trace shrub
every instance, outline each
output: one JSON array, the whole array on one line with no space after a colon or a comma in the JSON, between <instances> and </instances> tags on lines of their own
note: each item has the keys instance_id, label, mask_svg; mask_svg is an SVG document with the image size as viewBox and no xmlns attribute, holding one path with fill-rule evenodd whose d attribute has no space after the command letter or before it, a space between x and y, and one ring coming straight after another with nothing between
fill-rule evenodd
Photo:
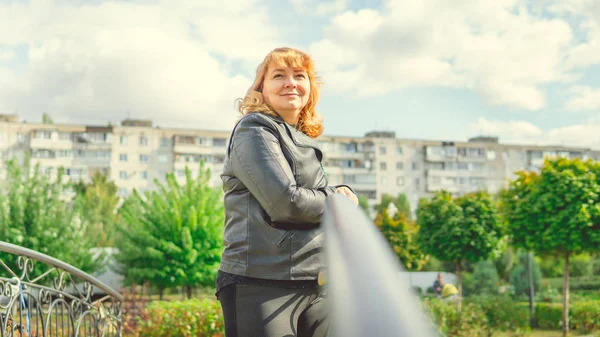
<instances>
[{"instance_id":1,"label":"shrub","mask_svg":"<svg viewBox=\"0 0 600 337\"><path fill-rule=\"evenodd\" d=\"M518 262L513 269L510 275L510 281L514 288L516 295L528 295L529 289L528 264L528 258L527 253L518 253ZM534 290L537 292L538 289L540 289L541 281L541 272L539 266L534 259L532 262L532 268L533 266L532 274L534 286Z\"/></svg>"},{"instance_id":2,"label":"shrub","mask_svg":"<svg viewBox=\"0 0 600 337\"><path fill-rule=\"evenodd\" d=\"M600 329L600 301L589 301L585 302L578 302L571 306L570 311L570 325L574 329L580 330L582 332L586 333L594 331Z\"/></svg>"},{"instance_id":3,"label":"shrub","mask_svg":"<svg viewBox=\"0 0 600 337\"><path fill-rule=\"evenodd\" d=\"M490 332L501 331L511 331L520 332L529 331L529 312L528 307L507 297L493 296L481 296L477 297L468 298L468 302L476 304L480 306L487 319Z\"/></svg>"},{"instance_id":4,"label":"shrub","mask_svg":"<svg viewBox=\"0 0 600 337\"><path fill-rule=\"evenodd\" d=\"M135 336L154 337L220 337L224 336L224 323L222 313L219 302L215 300L209 299L200 300L196 299L168 302L155 302L149 305L145 310L145 320L140 320Z\"/></svg>"},{"instance_id":5,"label":"shrub","mask_svg":"<svg viewBox=\"0 0 600 337\"><path fill-rule=\"evenodd\" d=\"M450 337L476 337L485 336L489 334L487 318L480 306L474 303L463 303L461 314L458 311L457 302L446 302L440 299L434 298L424 300L424 305L431 315L431 317L439 332L445 336Z\"/></svg>"},{"instance_id":6,"label":"shrub","mask_svg":"<svg viewBox=\"0 0 600 337\"><path fill-rule=\"evenodd\" d=\"M556 330L560 330L562 325L561 326L562 316L562 305L558 303L539 303L535 305L534 319L535 319L535 326L541 329Z\"/></svg>"},{"instance_id":7,"label":"shrub","mask_svg":"<svg viewBox=\"0 0 600 337\"><path fill-rule=\"evenodd\" d=\"M473 294L488 295L493 295L498 294L498 273L496 267L492 261L481 261L476 264L473 275L474 290Z\"/></svg>"}]
</instances>

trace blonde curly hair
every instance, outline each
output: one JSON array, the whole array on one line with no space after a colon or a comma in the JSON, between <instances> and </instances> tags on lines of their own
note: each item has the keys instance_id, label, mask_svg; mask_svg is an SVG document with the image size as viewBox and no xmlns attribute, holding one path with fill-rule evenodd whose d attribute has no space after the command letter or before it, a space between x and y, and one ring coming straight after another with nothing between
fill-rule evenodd
<instances>
[{"instance_id":1,"label":"blonde curly hair","mask_svg":"<svg viewBox=\"0 0 600 337\"><path fill-rule=\"evenodd\" d=\"M263 112L277 117L277 114L265 101L262 93L265 76L269 66L273 63L279 66L297 68L302 67L308 74L310 85L310 93L306 105L302 108L296 128L313 139L319 136L323 133L322 118L315 110L319 97L319 90L320 80L317 76L315 67L312 58L307 54L297 49L285 47L275 49L269 53L258 67L256 71L256 76L254 82L243 99L238 99L238 110L242 115L246 115L250 113Z\"/></svg>"}]
</instances>

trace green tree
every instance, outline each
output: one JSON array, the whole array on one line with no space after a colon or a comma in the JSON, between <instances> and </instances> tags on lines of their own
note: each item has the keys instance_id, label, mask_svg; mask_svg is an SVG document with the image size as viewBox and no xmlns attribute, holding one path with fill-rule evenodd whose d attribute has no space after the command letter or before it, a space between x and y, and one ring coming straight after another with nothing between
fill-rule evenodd
<instances>
[{"instance_id":1,"label":"green tree","mask_svg":"<svg viewBox=\"0 0 600 337\"><path fill-rule=\"evenodd\" d=\"M555 254L564 256L563 305L563 337L568 334L569 267L572 255L588 251L594 251L600 243L600 163L588 160L557 158L555 159L546 159L540 173L520 171L515 179L510 182L508 189L501 194L501 208L514 244L526 250L535 251L538 255Z\"/></svg>"},{"instance_id":2,"label":"green tree","mask_svg":"<svg viewBox=\"0 0 600 337\"><path fill-rule=\"evenodd\" d=\"M514 286L515 294L520 295L529 295L529 277L528 270L529 268L528 253L524 252L520 252L517 257L517 263L512 270L510 276L510 283ZM533 258L532 265L532 275L534 287L535 292L539 291L541 286L541 282L542 274L538 263Z\"/></svg>"},{"instance_id":3,"label":"green tree","mask_svg":"<svg viewBox=\"0 0 600 337\"><path fill-rule=\"evenodd\" d=\"M0 236L4 241L40 252L65 262L89 273L103 269L102 254L95 257L89 250L95 246L95 238L86 236L87 223L76 209L72 207L72 189L70 183L64 182L62 178L64 170L60 169L55 177L50 177L41 172L39 164L30 167L28 159L23 166L14 159L5 162L6 177L0 184ZM36 264L29 276L39 276L48 269L44 264ZM12 255L0 257L14 270L16 270L16 257Z\"/></svg>"},{"instance_id":4,"label":"green tree","mask_svg":"<svg viewBox=\"0 0 600 337\"><path fill-rule=\"evenodd\" d=\"M473 274L473 279L475 286L475 293L483 295L493 295L498 294L498 285L499 279L497 270L495 265L493 261L489 260L485 260L483 261L479 261L475 266Z\"/></svg>"},{"instance_id":5,"label":"green tree","mask_svg":"<svg viewBox=\"0 0 600 337\"><path fill-rule=\"evenodd\" d=\"M396 254L406 270L421 270L428 260L428 256L420 251L416 241L416 235L418 231L415 221L408 219L405 213L401 212L396 212L393 217L389 215L386 208L384 211L376 216L375 223Z\"/></svg>"},{"instance_id":6,"label":"green tree","mask_svg":"<svg viewBox=\"0 0 600 337\"><path fill-rule=\"evenodd\" d=\"M419 244L423 251L443 261L449 261L456 265L459 292L462 297L462 272L466 261L474 263L494 256L500 248L502 227L498 219L495 205L488 194L484 192L477 192L454 199L447 191L439 191L430 199L422 199L419 204L417 215L417 221L419 226L418 239Z\"/></svg>"},{"instance_id":7,"label":"green tree","mask_svg":"<svg viewBox=\"0 0 600 337\"><path fill-rule=\"evenodd\" d=\"M359 196L358 199L359 203L359 207L361 207L366 214L370 216L369 204L368 203L368 198L364 196Z\"/></svg>"},{"instance_id":8,"label":"green tree","mask_svg":"<svg viewBox=\"0 0 600 337\"><path fill-rule=\"evenodd\" d=\"M75 201L75 206L89 223L86 235L98 238L97 245L101 247L109 247L113 246L112 237L119 216L117 212L117 207L119 203L118 188L115 183L109 180L107 175L97 172L91 179L91 183L78 182L73 186L77 194Z\"/></svg>"},{"instance_id":9,"label":"green tree","mask_svg":"<svg viewBox=\"0 0 600 337\"><path fill-rule=\"evenodd\" d=\"M410 203L406 194L401 193L395 198L388 194L383 194L380 203L374 205L374 210L376 214L380 214L391 205L389 203L393 203L397 210L405 214L407 219L412 219Z\"/></svg>"},{"instance_id":10,"label":"green tree","mask_svg":"<svg viewBox=\"0 0 600 337\"><path fill-rule=\"evenodd\" d=\"M224 210L221 190L209 186L210 172L202 163L197 178L192 177L190 170L186 167L186 183L180 186L172 172L166 175L166 185L155 180L158 189L141 195L136 191L126 201L120 209L122 220L119 227L119 236L114 240L119 251L115 259L123 266L117 271L125 276L127 283L149 283L160 289L162 295L164 289L182 286L186 288L189 299L192 287L201 285L206 286L214 285L223 246L223 236Z\"/></svg>"},{"instance_id":11,"label":"green tree","mask_svg":"<svg viewBox=\"0 0 600 337\"><path fill-rule=\"evenodd\" d=\"M51 116L48 114L44 112L42 115L42 124L54 124L54 122Z\"/></svg>"}]
</instances>

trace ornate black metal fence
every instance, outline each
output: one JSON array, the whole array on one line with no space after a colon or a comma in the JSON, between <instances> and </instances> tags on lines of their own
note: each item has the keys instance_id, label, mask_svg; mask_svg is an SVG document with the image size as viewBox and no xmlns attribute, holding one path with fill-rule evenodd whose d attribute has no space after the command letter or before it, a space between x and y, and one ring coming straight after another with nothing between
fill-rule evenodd
<instances>
[{"instance_id":1,"label":"ornate black metal fence","mask_svg":"<svg viewBox=\"0 0 600 337\"><path fill-rule=\"evenodd\" d=\"M46 255L21 247L0 241L0 337L83 337L92 336L121 337L121 305L124 299L120 294L88 274L70 265Z\"/></svg>"}]
</instances>

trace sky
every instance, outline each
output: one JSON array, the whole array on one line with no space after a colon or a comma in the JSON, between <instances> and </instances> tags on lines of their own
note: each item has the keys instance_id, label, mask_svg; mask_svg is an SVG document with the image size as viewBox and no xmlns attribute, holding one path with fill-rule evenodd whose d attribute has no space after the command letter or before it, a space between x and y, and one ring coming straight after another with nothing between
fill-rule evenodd
<instances>
[{"instance_id":1,"label":"sky","mask_svg":"<svg viewBox=\"0 0 600 337\"><path fill-rule=\"evenodd\" d=\"M288 0L224 0L218 1L172 0L141 1L61 0L18 1L0 0L0 114L18 114L23 121L38 122L45 111L58 123L115 124L126 118L150 119L158 126L229 130L239 117L234 101L244 95L253 80L255 69L269 51L279 46L297 47L313 56L322 84L318 112L323 116L325 135L361 136L372 130L395 131L398 138L462 141L477 135L498 136L501 143L562 145L600 149L600 1L596 0Z\"/></svg>"}]
</instances>

